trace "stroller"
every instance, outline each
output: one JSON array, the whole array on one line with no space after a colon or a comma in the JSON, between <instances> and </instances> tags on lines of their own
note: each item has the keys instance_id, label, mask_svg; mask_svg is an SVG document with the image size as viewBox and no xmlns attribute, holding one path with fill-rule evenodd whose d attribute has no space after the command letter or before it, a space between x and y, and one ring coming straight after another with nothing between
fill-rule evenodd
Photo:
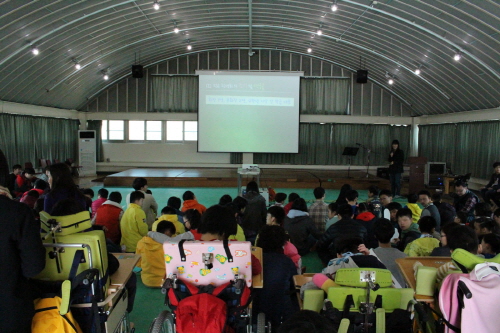
<instances>
[{"instance_id":1,"label":"stroller","mask_svg":"<svg viewBox=\"0 0 500 333\"><path fill-rule=\"evenodd\" d=\"M149 333L172 332L203 332L210 333L249 332L251 328L251 311L249 307L251 300L251 244L247 242L214 241L210 242L190 241L181 241L177 243L164 243L166 269L169 273L162 287L162 291L165 295L165 303L172 311L163 311L151 322Z\"/></svg>"}]
</instances>

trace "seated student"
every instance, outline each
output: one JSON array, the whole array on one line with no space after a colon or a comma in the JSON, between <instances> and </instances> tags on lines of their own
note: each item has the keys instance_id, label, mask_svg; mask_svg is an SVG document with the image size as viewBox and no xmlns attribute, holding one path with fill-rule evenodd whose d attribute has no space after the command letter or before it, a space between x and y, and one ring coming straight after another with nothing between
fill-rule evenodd
<instances>
[{"instance_id":1,"label":"seated student","mask_svg":"<svg viewBox=\"0 0 500 333\"><path fill-rule=\"evenodd\" d=\"M165 206L161 211L161 215L152 225L152 231L156 231L156 228L159 222L164 221L169 221L173 223L175 227L176 231L174 236L180 235L181 234L185 232L185 228L183 224L182 223L178 221L178 216L175 209L171 207L167 206Z\"/></svg>"},{"instance_id":2,"label":"seated student","mask_svg":"<svg viewBox=\"0 0 500 333\"><path fill-rule=\"evenodd\" d=\"M15 197L21 196L23 193L32 189L34 181L36 181L35 172L36 171L32 168L26 168L26 169L21 172L23 173L18 174L16 178L15 184L15 188L14 193Z\"/></svg>"},{"instance_id":3,"label":"seated student","mask_svg":"<svg viewBox=\"0 0 500 333\"><path fill-rule=\"evenodd\" d=\"M328 228L339 220L337 216L337 211L338 205L334 202L333 202L328 205L328 219L325 226L325 230L328 230Z\"/></svg>"},{"instance_id":4,"label":"seated student","mask_svg":"<svg viewBox=\"0 0 500 333\"><path fill-rule=\"evenodd\" d=\"M300 198L300 197L297 193L293 193L293 192L289 194L288 199L288 204L287 204L284 206L285 214L288 214L291 209L293 204L296 199Z\"/></svg>"},{"instance_id":5,"label":"seated student","mask_svg":"<svg viewBox=\"0 0 500 333\"><path fill-rule=\"evenodd\" d=\"M379 198L380 202L384 208L382 211L381 217L383 217L387 219L390 219L389 215L389 211L386 209L389 204L393 202L393 195L391 191L389 190L381 190L379 193Z\"/></svg>"},{"instance_id":6,"label":"seated student","mask_svg":"<svg viewBox=\"0 0 500 333\"><path fill-rule=\"evenodd\" d=\"M219 205L214 205L207 209L207 210L202 216L201 223L198 230L201 234L201 241L227 240L229 235L236 234L237 230L237 223L230 209ZM259 275L262 271L262 267L259 260L252 254L252 275Z\"/></svg>"},{"instance_id":7,"label":"seated student","mask_svg":"<svg viewBox=\"0 0 500 333\"><path fill-rule=\"evenodd\" d=\"M287 194L280 192L275 195L275 201L274 205L276 206L280 206L280 207L284 208L284 201L286 200L287 196Z\"/></svg>"},{"instance_id":8,"label":"seated student","mask_svg":"<svg viewBox=\"0 0 500 333\"><path fill-rule=\"evenodd\" d=\"M494 257L498 254L500 253L500 236L496 234L490 233L484 235L481 242L481 252L487 260Z\"/></svg>"},{"instance_id":9,"label":"seated student","mask_svg":"<svg viewBox=\"0 0 500 333\"><path fill-rule=\"evenodd\" d=\"M463 212L457 212L454 218L453 222L456 224L462 225L466 225L467 224L467 220L468 216L467 213Z\"/></svg>"},{"instance_id":10,"label":"seated student","mask_svg":"<svg viewBox=\"0 0 500 333\"><path fill-rule=\"evenodd\" d=\"M229 240L240 241L246 241L246 239L245 234L243 229L239 224L238 222L240 221L239 218L240 217L242 213L238 205L232 202L229 203L222 206L224 206L231 210L234 215L235 219L237 223L237 233L228 237Z\"/></svg>"},{"instance_id":11,"label":"seated student","mask_svg":"<svg viewBox=\"0 0 500 333\"><path fill-rule=\"evenodd\" d=\"M420 219L418 223L418 228L421 233L421 237L413 241L407 245L404 251L407 255L411 257L420 256L429 256L433 250L439 246L439 240L433 237L432 233L433 234L435 230L436 224L435 220L430 216L425 216Z\"/></svg>"},{"instance_id":12,"label":"seated student","mask_svg":"<svg viewBox=\"0 0 500 333\"><path fill-rule=\"evenodd\" d=\"M340 205L337 210L337 215L340 220L328 228L318 241L317 248L318 254L324 265L326 265L332 257L334 257L336 253L336 241L342 237L358 237L362 239L366 237L367 230L360 222L352 219L353 215L351 206L347 204Z\"/></svg>"},{"instance_id":13,"label":"seated student","mask_svg":"<svg viewBox=\"0 0 500 333\"><path fill-rule=\"evenodd\" d=\"M467 213L469 218L467 220L470 224L474 219L474 212L476 204L479 202L479 198L471 191L468 188L468 184L463 181L459 180L455 182L455 191L456 195L454 198L454 207L457 212L461 211Z\"/></svg>"},{"instance_id":14,"label":"seated student","mask_svg":"<svg viewBox=\"0 0 500 333\"><path fill-rule=\"evenodd\" d=\"M38 192L40 198L42 198L45 196L46 192L49 188L49 184L41 179L37 179L34 184L34 188L31 190ZM27 191L21 196L23 197L27 195L29 191Z\"/></svg>"},{"instance_id":15,"label":"seated student","mask_svg":"<svg viewBox=\"0 0 500 333\"><path fill-rule=\"evenodd\" d=\"M282 227L284 222L285 217L285 213L283 208L279 206L272 206L267 210L267 214L266 223L268 225L274 225ZM297 248L290 242L290 238L287 234L287 240L283 248L283 253L292 260L298 269L300 269L301 257L298 253Z\"/></svg>"},{"instance_id":16,"label":"seated student","mask_svg":"<svg viewBox=\"0 0 500 333\"><path fill-rule=\"evenodd\" d=\"M364 240L367 247L372 248L377 246L378 242L374 234L374 223L377 219L375 215L372 213L373 205L365 203L359 203L358 208L359 213L356 217L356 220L361 221L361 224L366 228L367 232L366 236Z\"/></svg>"},{"instance_id":17,"label":"seated student","mask_svg":"<svg viewBox=\"0 0 500 333\"><path fill-rule=\"evenodd\" d=\"M408 195L408 202L406 206L408 208L411 210L413 215L412 218L413 223L418 223L418 220L419 222L422 211L422 210L417 203L418 199L418 196L414 193L412 193Z\"/></svg>"},{"instance_id":18,"label":"seated student","mask_svg":"<svg viewBox=\"0 0 500 333\"><path fill-rule=\"evenodd\" d=\"M405 286L405 282L400 270L395 261L397 259L406 257L405 253L391 246L391 240L394 235L395 230L389 220L382 218L374 222L374 232L375 236L378 241L378 247L369 250L362 244L358 249L361 253L375 255L391 272L393 276L401 287Z\"/></svg>"},{"instance_id":19,"label":"seated student","mask_svg":"<svg viewBox=\"0 0 500 333\"><path fill-rule=\"evenodd\" d=\"M92 206L93 198L95 195L94 191L90 188L86 188L88 189L83 189L82 192L83 193L86 205L86 209L90 211Z\"/></svg>"},{"instance_id":20,"label":"seated student","mask_svg":"<svg viewBox=\"0 0 500 333\"><path fill-rule=\"evenodd\" d=\"M293 309L290 291L294 289L293 276L297 274L296 267L291 259L283 253L283 248L287 240L287 236L283 228L278 225L267 225L262 228L257 241L257 246L261 247L263 251L263 288L254 288L253 295L252 311L265 313L266 321L270 321L273 328L276 328L295 311L299 309Z\"/></svg>"},{"instance_id":21,"label":"seated student","mask_svg":"<svg viewBox=\"0 0 500 333\"><path fill-rule=\"evenodd\" d=\"M394 240L395 245L400 251L404 251L404 250L408 244L416 239L420 238L421 234L418 228L418 224L412 223L412 213L410 209L406 208L403 208L397 211L396 217L398 221L398 224L401 230L400 238Z\"/></svg>"},{"instance_id":22,"label":"seated student","mask_svg":"<svg viewBox=\"0 0 500 333\"><path fill-rule=\"evenodd\" d=\"M144 198L144 193L141 191L133 191L130 196L130 203L123 215L120 221L121 236L121 240L120 244L125 246L125 251L135 253L138 241L148 234L148 226L146 222L146 214L141 208Z\"/></svg>"},{"instance_id":23,"label":"seated student","mask_svg":"<svg viewBox=\"0 0 500 333\"><path fill-rule=\"evenodd\" d=\"M219 205L221 205L223 206L228 204L232 202L233 200L231 196L227 194L223 195L219 200Z\"/></svg>"},{"instance_id":24,"label":"seated student","mask_svg":"<svg viewBox=\"0 0 500 333\"><path fill-rule=\"evenodd\" d=\"M141 275L142 282L149 287L160 287L162 286L166 271L165 266L163 246L148 236L144 236L137 244L136 253L141 255L141 259L136 266L142 268ZM170 221L162 220L157 224L157 232L164 234L169 237L172 237L176 231L174 224Z\"/></svg>"},{"instance_id":25,"label":"seated student","mask_svg":"<svg viewBox=\"0 0 500 333\"><path fill-rule=\"evenodd\" d=\"M46 166L43 170L42 174L38 176L38 179L40 179L48 183L49 173L49 166Z\"/></svg>"},{"instance_id":26,"label":"seated student","mask_svg":"<svg viewBox=\"0 0 500 333\"><path fill-rule=\"evenodd\" d=\"M27 193L24 197L24 194L20 200L20 202L25 204L29 206L32 209L34 209L36 203L39 198L39 192L38 192L34 190L31 190L27 192Z\"/></svg>"},{"instance_id":27,"label":"seated student","mask_svg":"<svg viewBox=\"0 0 500 333\"><path fill-rule=\"evenodd\" d=\"M196 198L196 197L192 191L185 191L183 195L183 204L181 210L183 212L187 211L189 209L196 209L202 214L206 211L206 207L203 205L199 204Z\"/></svg>"},{"instance_id":28,"label":"seated student","mask_svg":"<svg viewBox=\"0 0 500 333\"><path fill-rule=\"evenodd\" d=\"M447 237L448 245L450 249L450 254L456 249L460 248L465 250L473 254L483 257L482 255L478 254L479 246L478 238L474 231L470 228L466 226L459 225L459 226L452 228L448 231ZM450 273L460 271L457 267L455 267L452 261L443 265L438 268L437 277L436 281L440 284L445 277Z\"/></svg>"},{"instance_id":29,"label":"seated student","mask_svg":"<svg viewBox=\"0 0 500 333\"><path fill-rule=\"evenodd\" d=\"M91 209L91 217L92 219L95 215L98 209L104 202L108 200L109 191L107 189L103 188L100 188L98 192L98 198L94 201L92 202Z\"/></svg>"},{"instance_id":30,"label":"seated student","mask_svg":"<svg viewBox=\"0 0 500 333\"><path fill-rule=\"evenodd\" d=\"M397 202L390 202L386 207L385 213L386 212L388 212L389 217L387 217L398 231L400 234L401 230L399 226L398 221L396 216L398 211L402 208L401 204Z\"/></svg>"},{"instance_id":31,"label":"seated student","mask_svg":"<svg viewBox=\"0 0 500 333\"><path fill-rule=\"evenodd\" d=\"M441 246L436 248L431 252L430 256L441 256L450 257L451 255L449 245L448 247L447 234L448 234L450 229L455 227L459 225L460 224L452 223L448 223L441 229L440 236L441 236L440 241Z\"/></svg>"},{"instance_id":32,"label":"seated student","mask_svg":"<svg viewBox=\"0 0 500 333\"><path fill-rule=\"evenodd\" d=\"M379 201L379 193L380 191L378 187L374 185L371 185L368 189L368 197L367 202L370 203L373 201Z\"/></svg>"},{"instance_id":33,"label":"seated student","mask_svg":"<svg viewBox=\"0 0 500 333\"><path fill-rule=\"evenodd\" d=\"M111 192L108 199L98 208L94 216L93 221L95 225L102 226L105 233L106 238L110 240L114 244L120 244L121 236L120 225L120 221L123 215L123 210L121 206L122 196L119 192Z\"/></svg>"},{"instance_id":34,"label":"seated student","mask_svg":"<svg viewBox=\"0 0 500 333\"><path fill-rule=\"evenodd\" d=\"M430 192L426 190L423 190L418 192L418 198L420 203L424 208L421 213L421 217L427 216L431 216L435 219L436 223L436 231L440 232L441 228L441 219L438 208L433 204L432 199Z\"/></svg>"},{"instance_id":35,"label":"seated student","mask_svg":"<svg viewBox=\"0 0 500 333\"><path fill-rule=\"evenodd\" d=\"M499 208L495 210L493 214L493 219L500 227L500 208Z\"/></svg>"},{"instance_id":36,"label":"seated student","mask_svg":"<svg viewBox=\"0 0 500 333\"><path fill-rule=\"evenodd\" d=\"M351 190L346 192L346 203L350 205L354 216L355 216L358 214L358 210L357 203L359 195L357 191L355 190Z\"/></svg>"},{"instance_id":37,"label":"seated student","mask_svg":"<svg viewBox=\"0 0 500 333\"><path fill-rule=\"evenodd\" d=\"M475 207L474 214L475 218L482 217L484 217L491 218L493 213L492 210L490 203L484 202L478 202Z\"/></svg>"},{"instance_id":38,"label":"seated student","mask_svg":"<svg viewBox=\"0 0 500 333\"><path fill-rule=\"evenodd\" d=\"M495 234L500 234L500 228L496 222L489 218L481 217L483 218L476 219L474 224L474 228L476 233L478 237L482 237L484 235L492 233Z\"/></svg>"},{"instance_id":39,"label":"seated student","mask_svg":"<svg viewBox=\"0 0 500 333\"><path fill-rule=\"evenodd\" d=\"M441 226L445 226L443 225L454 222L454 219L457 214L456 210L455 209L451 204L444 202L442 202L441 195L442 194L436 193L432 195L432 200L433 204L437 207L440 215L441 221Z\"/></svg>"},{"instance_id":40,"label":"seated student","mask_svg":"<svg viewBox=\"0 0 500 333\"><path fill-rule=\"evenodd\" d=\"M304 199L299 198L294 201L292 208L285 218L284 227L290 236L290 240L296 247L300 255L303 256L307 254L316 243L318 239L323 235L316 227L314 223L307 213L307 206Z\"/></svg>"},{"instance_id":41,"label":"seated student","mask_svg":"<svg viewBox=\"0 0 500 333\"><path fill-rule=\"evenodd\" d=\"M497 207L500 207L500 162L495 162L493 165L494 172L492 175L488 184L481 189L481 194L485 202L488 203L493 200Z\"/></svg>"},{"instance_id":42,"label":"seated student","mask_svg":"<svg viewBox=\"0 0 500 333\"><path fill-rule=\"evenodd\" d=\"M149 231L148 236L157 242L162 244L167 241L172 242L178 242L183 239L188 240L201 240L201 234L197 230L201 222L201 214L195 209L190 209L185 212L183 217L184 221L184 225L187 230L186 232L176 236L170 237L162 233L155 231Z\"/></svg>"},{"instance_id":43,"label":"seated student","mask_svg":"<svg viewBox=\"0 0 500 333\"><path fill-rule=\"evenodd\" d=\"M14 195L15 190L15 186L16 180L18 175L22 173L22 166L18 164L16 164L12 167L12 171L6 178L5 183L6 187L9 191L10 195Z\"/></svg>"},{"instance_id":44,"label":"seated student","mask_svg":"<svg viewBox=\"0 0 500 333\"><path fill-rule=\"evenodd\" d=\"M179 222L184 223L183 221L183 217L184 213L180 211L181 205L181 199L177 197L173 196L171 198L170 196L167 202L167 206L174 208L178 217Z\"/></svg>"},{"instance_id":45,"label":"seated student","mask_svg":"<svg viewBox=\"0 0 500 333\"><path fill-rule=\"evenodd\" d=\"M134 179L132 186L135 191L141 191L144 195L144 199L141 206L146 215L146 222L148 226L148 229L151 229L152 225L155 221L157 216L158 209L158 205L154 197L152 195L150 190L148 194L148 184L147 179L140 177ZM132 201L130 198L130 194L128 194L125 201L129 205Z\"/></svg>"}]
</instances>

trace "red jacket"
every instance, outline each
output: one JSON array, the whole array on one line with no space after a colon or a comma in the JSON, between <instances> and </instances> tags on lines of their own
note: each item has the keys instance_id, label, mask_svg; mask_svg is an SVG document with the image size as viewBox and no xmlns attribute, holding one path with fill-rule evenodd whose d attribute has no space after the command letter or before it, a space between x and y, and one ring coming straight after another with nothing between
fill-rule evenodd
<instances>
[{"instance_id":1,"label":"red jacket","mask_svg":"<svg viewBox=\"0 0 500 333\"><path fill-rule=\"evenodd\" d=\"M121 215L123 211L121 207L116 203L108 200L100 206L97 210L95 220L95 224L103 226L107 228L107 231L105 231L105 236L109 239L116 244L120 244L121 237L120 226L120 221Z\"/></svg>"},{"instance_id":2,"label":"red jacket","mask_svg":"<svg viewBox=\"0 0 500 333\"><path fill-rule=\"evenodd\" d=\"M198 203L196 199L192 199L194 200L185 200L181 209L182 212L184 212L190 209L196 209L201 215L206 211L206 207Z\"/></svg>"}]
</instances>

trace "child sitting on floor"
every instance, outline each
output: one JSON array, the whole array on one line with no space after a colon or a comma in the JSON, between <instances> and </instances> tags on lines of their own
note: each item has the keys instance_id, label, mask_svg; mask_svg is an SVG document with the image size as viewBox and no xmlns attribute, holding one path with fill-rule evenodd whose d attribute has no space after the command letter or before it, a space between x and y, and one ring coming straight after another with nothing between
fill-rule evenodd
<instances>
[{"instance_id":1,"label":"child sitting on floor","mask_svg":"<svg viewBox=\"0 0 500 333\"><path fill-rule=\"evenodd\" d=\"M156 228L159 222L164 221L164 220L172 222L174 224L176 231L174 236L180 235L181 234L185 232L185 228L183 224L179 222L177 212L175 208L167 206L165 206L161 211L161 215L152 225L152 231L156 231Z\"/></svg>"},{"instance_id":2,"label":"child sitting on floor","mask_svg":"<svg viewBox=\"0 0 500 333\"><path fill-rule=\"evenodd\" d=\"M494 257L498 254L500 253L500 236L497 235L492 233L489 233L484 235L482 240L481 243L481 252L487 260Z\"/></svg>"},{"instance_id":3,"label":"child sitting on floor","mask_svg":"<svg viewBox=\"0 0 500 333\"><path fill-rule=\"evenodd\" d=\"M408 244L416 239L420 238L421 233L418 229L418 224L412 223L412 213L410 209L406 208L403 208L397 211L396 217L398 222L399 227L401 230L400 239L394 239L396 246L400 251L404 251L404 250Z\"/></svg>"},{"instance_id":4,"label":"child sitting on floor","mask_svg":"<svg viewBox=\"0 0 500 333\"><path fill-rule=\"evenodd\" d=\"M435 219L431 216L424 216L419 220L418 224L421 234L420 238L413 241L407 245L404 251L409 257L422 256L429 256L435 248L439 247L439 240L433 237L436 225Z\"/></svg>"}]
</instances>

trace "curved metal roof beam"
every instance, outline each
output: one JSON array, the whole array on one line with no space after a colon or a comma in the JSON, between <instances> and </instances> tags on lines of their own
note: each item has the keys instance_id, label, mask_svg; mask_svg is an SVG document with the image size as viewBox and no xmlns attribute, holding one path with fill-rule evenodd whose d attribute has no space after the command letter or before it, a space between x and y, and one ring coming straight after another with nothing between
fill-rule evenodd
<instances>
[{"instance_id":1,"label":"curved metal roof beam","mask_svg":"<svg viewBox=\"0 0 500 333\"><path fill-rule=\"evenodd\" d=\"M192 52L188 52L159 60L148 65L144 67L147 68L172 59L179 58L189 55L201 53L206 52L222 50L233 50L238 49L245 50L249 49L247 47L233 48L215 48L209 49L199 50ZM253 48L259 50L282 51L295 54L318 59L335 65L346 69L352 72L357 71L354 69L346 66L329 60L322 57L316 56L306 53L288 50L282 50L274 48ZM86 104L90 100L103 91L109 88L123 79L131 75L129 73L117 78L89 97L87 97L87 102L81 105L78 109L79 109ZM393 91L388 87L373 79L369 79L373 82L378 86L382 87L408 106L410 107L413 105Z\"/></svg>"},{"instance_id":2,"label":"curved metal roof beam","mask_svg":"<svg viewBox=\"0 0 500 333\"><path fill-rule=\"evenodd\" d=\"M393 63L410 72L413 73L413 69L406 66L386 56L375 51L348 41L325 35L323 37L355 47L362 50L373 54L388 61ZM128 47L133 46L151 39L168 35L174 34L174 32L170 31L168 32L148 37L120 47L99 57L81 67L83 69L100 60L105 57L122 50ZM189 29L184 29L179 31L189 30L191 31L196 30L200 30L214 28L245 28L249 25L218 25L216 26L211 26L197 27ZM254 27L288 30L304 33L310 35L310 31L288 27L264 25L254 25ZM437 91L444 97L449 100L451 99L448 95L432 83L420 75L418 78L425 82ZM50 91L52 90L68 79L77 74L77 72L73 72L48 89Z\"/></svg>"},{"instance_id":3,"label":"curved metal roof beam","mask_svg":"<svg viewBox=\"0 0 500 333\"><path fill-rule=\"evenodd\" d=\"M442 36L430 30L408 20L398 16L376 8L370 6L357 3L351 0L341 0L341 1L357 6L372 10L381 14L388 16L406 23L407 24L414 27L419 30L424 31L429 34L451 46L462 53L467 55L467 57L475 61L488 70L491 74L500 79L500 73L499 73L471 53L466 51L459 45L452 42L448 40Z\"/></svg>"}]
</instances>

